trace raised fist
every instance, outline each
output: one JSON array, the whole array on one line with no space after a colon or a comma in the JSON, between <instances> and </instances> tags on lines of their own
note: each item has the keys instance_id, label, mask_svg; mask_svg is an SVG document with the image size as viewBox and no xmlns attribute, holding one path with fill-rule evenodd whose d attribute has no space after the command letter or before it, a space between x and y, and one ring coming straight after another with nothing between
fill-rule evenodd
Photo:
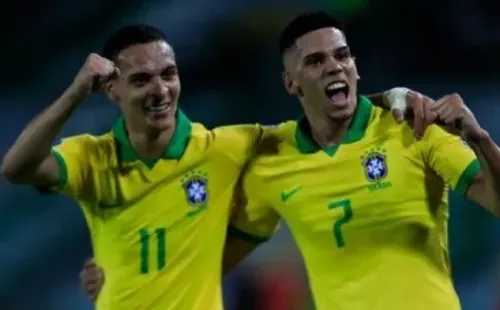
<instances>
[{"instance_id":1,"label":"raised fist","mask_svg":"<svg viewBox=\"0 0 500 310\"><path fill-rule=\"evenodd\" d=\"M71 89L81 96L87 96L93 91L99 90L103 84L114 76L119 75L119 71L113 62L97 54L91 53L87 58L84 64L76 76L71 86Z\"/></svg>"}]
</instances>

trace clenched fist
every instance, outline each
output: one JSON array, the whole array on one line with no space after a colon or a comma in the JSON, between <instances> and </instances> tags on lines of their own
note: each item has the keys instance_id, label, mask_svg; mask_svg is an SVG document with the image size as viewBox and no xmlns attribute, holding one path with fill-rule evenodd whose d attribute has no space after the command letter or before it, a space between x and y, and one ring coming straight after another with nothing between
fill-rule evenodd
<instances>
[{"instance_id":1,"label":"clenched fist","mask_svg":"<svg viewBox=\"0 0 500 310\"><path fill-rule=\"evenodd\" d=\"M463 99L457 94L450 94L452 95L447 95L438 100L435 105L431 105L431 111L435 114L437 123L450 133L462 137L465 141L472 142L477 142L485 133L485 132L477 121L474 115L466 105Z\"/></svg>"},{"instance_id":2,"label":"clenched fist","mask_svg":"<svg viewBox=\"0 0 500 310\"><path fill-rule=\"evenodd\" d=\"M113 62L97 54L91 53L87 58L84 64L76 76L71 86L70 85L71 90L80 96L87 96L93 91L100 89L103 83L104 83L113 77L119 75L119 71Z\"/></svg>"}]
</instances>

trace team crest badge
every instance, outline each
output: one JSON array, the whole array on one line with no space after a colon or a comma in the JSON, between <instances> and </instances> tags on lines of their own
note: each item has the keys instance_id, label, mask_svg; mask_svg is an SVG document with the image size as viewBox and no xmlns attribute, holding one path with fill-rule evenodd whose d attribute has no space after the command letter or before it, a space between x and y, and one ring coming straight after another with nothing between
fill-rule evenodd
<instances>
[{"instance_id":1,"label":"team crest badge","mask_svg":"<svg viewBox=\"0 0 500 310\"><path fill-rule=\"evenodd\" d=\"M371 182L379 182L385 178L388 173L388 169L386 161L386 157L385 150L378 148L371 150L361 157L364 170L366 178Z\"/></svg>"},{"instance_id":2,"label":"team crest badge","mask_svg":"<svg viewBox=\"0 0 500 310\"><path fill-rule=\"evenodd\" d=\"M208 179L207 174L200 171L192 171L185 175L181 180L183 188L185 192L186 198L189 204L195 207L204 207L208 200L209 195L208 190Z\"/></svg>"}]
</instances>

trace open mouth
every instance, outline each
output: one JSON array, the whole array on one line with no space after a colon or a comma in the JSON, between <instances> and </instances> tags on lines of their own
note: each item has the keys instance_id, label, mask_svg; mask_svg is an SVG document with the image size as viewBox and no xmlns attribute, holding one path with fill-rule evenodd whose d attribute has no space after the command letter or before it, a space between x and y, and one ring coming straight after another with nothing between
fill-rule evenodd
<instances>
[{"instance_id":1,"label":"open mouth","mask_svg":"<svg viewBox=\"0 0 500 310\"><path fill-rule=\"evenodd\" d=\"M349 93L349 87L347 83L343 81L335 81L327 85L325 89L325 93L328 99L333 103L343 104L347 101Z\"/></svg>"},{"instance_id":2,"label":"open mouth","mask_svg":"<svg viewBox=\"0 0 500 310\"><path fill-rule=\"evenodd\" d=\"M155 120L162 120L166 119L170 116L173 105L169 102L168 102L162 101L164 102L156 102L148 103L144 105L144 109L148 116L149 117Z\"/></svg>"},{"instance_id":3,"label":"open mouth","mask_svg":"<svg viewBox=\"0 0 500 310\"><path fill-rule=\"evenodd\" d=\"M167 112L170 108L170 104L167 102L156 102L154 103L150 103L145 105L145 107L144 107L147 112L158 113Z\"/></svg>"}]
</instances>

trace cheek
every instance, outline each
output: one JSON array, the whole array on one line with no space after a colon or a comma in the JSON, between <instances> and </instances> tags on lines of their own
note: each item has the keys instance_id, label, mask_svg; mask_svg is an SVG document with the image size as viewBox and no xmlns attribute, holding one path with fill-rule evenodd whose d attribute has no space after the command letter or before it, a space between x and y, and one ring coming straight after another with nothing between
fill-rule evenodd
<instances>
[{"instance_id":1,"label":"cheek","mask_svg":"<svg viewBox=\"0 0 500 310\"><path fill-rule=\"evenodd\" d=\"M308 72L302 77L301 77L299 85L304 88L309 89L317 89L319 83L321 79L320 75L319 75L315 72Z\"/></svg>"},{"instance_id":2,"label":"cheek","mask_svg":"<svg viewBox=\"0 0 500 310\"><path fill-rule=\"evenodd\" d=\"M354 60L351 59L345 66L345 70L350 76L352 75L357 76L357 68L355 63Z\"/></svg>"},{"instance_id":3,"label":"cheek","mask_svg":"<svg viewBox=\"0 0 500 310\"><path fill-rule=\"evenodd\" d=\"M121 101L126 105L127 105L129 109L134 109L140 106L146 99L147 101L147 92L141 90L137 90L133 89L135 90L130 90L125 93L124 96Z\"/></svg>"},{"instance_id":4,"label":"cheek","mask_svg":"<svg viewBox=\"0 0 500 310\"><path fill-rule=\"evenodd\" d=\"M312 80L314 80L314 72L313 74L312 70L302 70L300 73L295 76L295 80L298 84L302 85L311 83Z\"/></svg>"},{"instance_id":5,"label":"cheek","mask_svg":"<svg viewBox=\"0 0 500 310\"><path fill-rule=\"evenodd\" d=\"M170 93L174 95L174 96L178 96L181 90L181 85L179 80L178 79L175 81L173 81L168 85Z\"/></svg>"}]
</instances>

